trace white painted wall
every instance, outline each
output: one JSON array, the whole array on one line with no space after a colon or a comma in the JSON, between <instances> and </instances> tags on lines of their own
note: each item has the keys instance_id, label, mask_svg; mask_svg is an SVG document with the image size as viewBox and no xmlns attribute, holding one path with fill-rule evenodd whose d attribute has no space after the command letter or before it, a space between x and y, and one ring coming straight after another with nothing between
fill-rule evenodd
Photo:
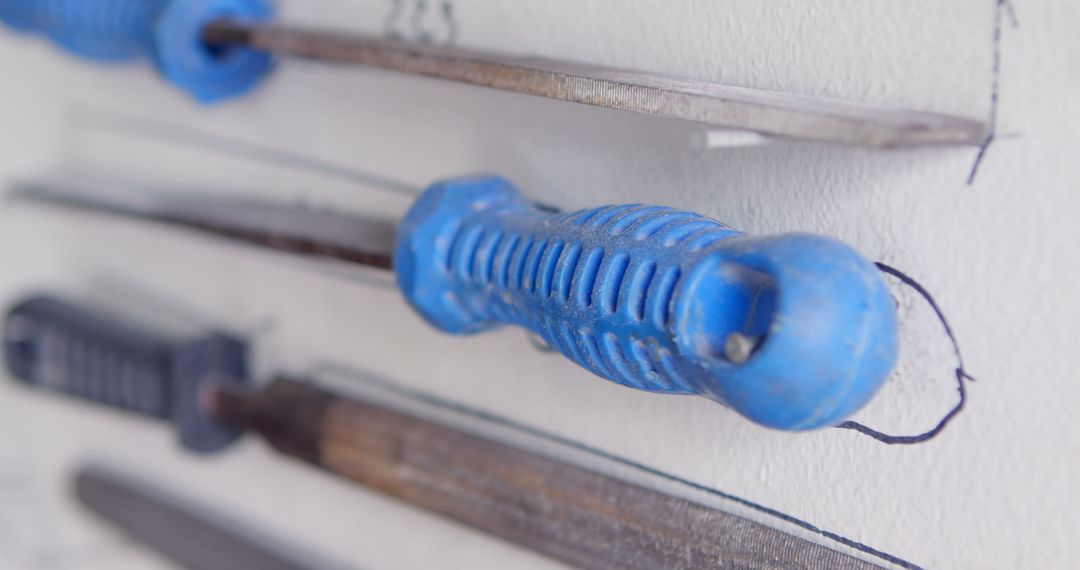
<instances>
[{"instance_id":1,"label":"white painted wall","mask_svg":"<svg viewBox=\"0 0 1080 570\"><path fill-rule=\"evenodd\" d=\"M466 340L441 336L424 325L393 293L276 256L132 224L5 204L0 209L0 299L6 303L33 287L120 297L147 290L207 322L258 332L259 368L306 370L327 359L382 373L418 390L491 411L764 505L928 568L1068 568L1080 553L1074 534L1080 529L1080 430L1072 419L1080 388L1071 367L1078 328L1077 274L1080 93L1080 6L1066 0L1016 0L1017 25L1003 18L998 133L973 184L965 183L976 153L968 148L881 152L793 143L693 154L687 125L377 72L290 62L253 98L211 109L197 108L144 69L103 69L81 65L39 42L0 35L0 68L7 72L0 97L0 178L71 172L293 199L351 209L399 213L407 200L372 188L150 138L130 121L144 119L296 151L420 186L442 177L480 171L503 173L536 198L568 209L629 200L697 209L750 232L811 230L846 240L870 257L900 267L929 286L953 324L972 375L969 406L939 438L922 446L888 447L846 430L792 435L764 430L701 398L650 396L608 384L559 359L534 351L520 332L510 330ZM454 0L462 44L985 118L990 112L996 9L994 0L775 0L693 0L493 2ZM71 508L64 486L69 470L87 457L117 465L203 498L348 565L372 568L553 568L552 563L277 458L251 440L220 458L196 459L178 452L167 429L31 395L2 384L0 399L0 565L6 568L146 568L158 563ZM902 363L892 381L859 419L890 432L913 433L929 428L956 399L949 345L929 311L908 293L899 292L905 329ZM376 0L287 0L282 6L285 20L380 32L389 3ZM441 38L437 18L421 20Z\"/></svg>"}]
</instances>

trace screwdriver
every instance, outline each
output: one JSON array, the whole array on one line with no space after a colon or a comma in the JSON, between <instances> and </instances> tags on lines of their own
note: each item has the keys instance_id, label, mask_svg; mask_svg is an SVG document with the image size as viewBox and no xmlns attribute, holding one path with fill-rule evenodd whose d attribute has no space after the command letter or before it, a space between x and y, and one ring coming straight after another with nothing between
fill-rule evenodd
<instances>
[{"instance_id":1,"label":"screwdriver","mask_svg":"<svg viewBox=\"0 0 1080 570\"><path fill-rule=\"evenodd\" d=\"M8 371L25 385L160 419L175 425L185 448L202 453L224 449L243 432L255 433L279 452L402 501L579 568L602 570L749 568L796 568L808 566L849 570L867 570L880 567L773 528L689 500L583 468L391 408L377 402L343 397L294 378L280 377L258 391L237 371L244 370L245 342L225 333L206 333L170 338L155 330L54 297L32 296L17 303L8 313L4 325L4 346ZM142 532L158 545L176 546L159 533ZM146 512L145 498L126 504ZM112 510L114 516L130 520L133 515ZM189 526L179 519L173 529L180 530Z\"/></svg>"},{"instance_id":2,"label":"screwdriver","mask_svg":"<svg viewBox=\"0 0 1080 570\"><path fill-rule=\"evenodd\" d=\"M898 354L896 306L878 269L851 248L830 238L807 234L746 236L710 218L673 208L632 204L561 213L540 210L500 176L477 176L437 182L422 193L395 228L394 222L262 202L114 187L104 191L83 184L23 183L14 195L40 202L72 206L178 226L300 255L392 269L405 300L431 325L450 334L468 335L511 324L530 331L560 353L599 377L636 389L669 394L697 394L719 401L760 425L787 430L805 430L838 424L862 406L888 377Z\"/></svg>"},{"instance_id":3,"label":"screwdriver","mask_svg":"<svg viewBox=\"0 0 1080 570\"><path fill-rule=\"evenodd\" d=\"M528 58L370 36L293 28L272 24L275 16L268 0L6 0L0 4L0 19L16 30L47 35L68 51L91 60L113 62L151 58L165 79L203 103L247 94L273 67L273 54L376 67L388 70L548 98L699 123L724 130L747 131L768 136L864 146L873 148L947 144L978 145L985 140L989 127L984 121L925 112L880 108L833 100L537 58Z\"/></svg>"}]
</instances>

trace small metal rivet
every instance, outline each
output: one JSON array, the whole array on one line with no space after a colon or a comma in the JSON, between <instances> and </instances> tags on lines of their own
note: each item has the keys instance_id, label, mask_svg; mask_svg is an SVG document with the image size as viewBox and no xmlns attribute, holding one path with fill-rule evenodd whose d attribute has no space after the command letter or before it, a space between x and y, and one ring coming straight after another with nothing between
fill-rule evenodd
<instances>
[{"instance_id":1,"label":"small metal rivet","mask_svg":"<svg viewBox=\"0 0 1080 570\"><path fill-rule=\"evenodd\" d=\"M737 364L742 364L748 361L760 339L752 337L737 332L729 335L724 342L723 350L725 358L731 362Z\"/></svg>"}]
</instances>

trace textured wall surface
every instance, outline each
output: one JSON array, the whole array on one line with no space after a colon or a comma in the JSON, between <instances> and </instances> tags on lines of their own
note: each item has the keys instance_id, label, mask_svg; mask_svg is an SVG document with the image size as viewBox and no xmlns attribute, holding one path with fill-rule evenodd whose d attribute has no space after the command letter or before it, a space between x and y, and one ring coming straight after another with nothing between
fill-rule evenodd
<instances>
[{"instance_id":1,"label":"textured wall surface","mask_svg":"<svg viewBox=\"0 0 1080 570\"><path fill-rule=\"evenodd\" d=\"M967 406L938 438L916 446L889 446L848 430L790 434L764 430L706 400L641 394L598 380L565 361L536 351L519 330L460 340L432 331L383 283L181 233L8 203L0 205L0 301L37 287L153 303L195 320L255 334L259 369L306 371L328 361L375 371L413 389L501 415L775 510L925 568L1067 568L1080 553L1075 536L1080 527L1080 430L1072 417L1080 392L1073 369L1078 313L1080 86L1080 5L1066 0L1017 0L1015 8L990 0L677 0L563 0L503 2L453 0L450 26L434 1L419 15L409 0L395 17L391 3L374 0L287 0L281 8L286 21L456 41L464 45L559 57L865 102L996 118L996 136L970 185L975 148L879 152L792 142L694 153L688 125L371 71L288 61L255 97L211 109L199 108L160 82L147 68L96 68L74 62L43 43L0 34L0 68L8 71L0 100L0 179L66 172L307 202L340 209L399 213L408 197L364 183L208 146L207 136L225 137L310 156L419 187L442 177L481 171L504 174L535 198L567 209L638 200L698 210L749 232L815 231L846 240L868 256L900 268L926 285L950 320L971 375ZM253 440L218 458L198 459L179 453L167 428L22 393L0 385L0 566L7 568L146 568L157 562L72 508L64 485L70 468L87 459L111 463L209 501L346 565L373 568L552 568L552 563L274 457ZM904 323L903 357L897 373L859 420L888 433L919 433L932 427L956 402L955 358L940 325L924 302L894 281ZM798 532L832 545L830 538L803 528Z\"/></svg>"}]
</instances>

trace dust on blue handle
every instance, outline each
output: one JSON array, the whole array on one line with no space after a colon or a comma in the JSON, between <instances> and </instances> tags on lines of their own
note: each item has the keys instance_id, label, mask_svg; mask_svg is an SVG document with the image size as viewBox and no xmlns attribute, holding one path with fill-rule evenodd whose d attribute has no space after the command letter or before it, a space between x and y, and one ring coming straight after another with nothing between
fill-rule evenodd
<instances>
[{"instance_id":1,"label":"dust on blue handle","mask_svg":"<svg viewBox=\"0 0 1080 570\"><path fill-rule=\"evenodd\" d=\"M536 208L500 177L452 180L431 186L417 201L398 227L395 264L399 285L411 305L433 325L453 334L470 334L509 324L531 330L568 358L597 375L620 384L654 392L701 395L723 402L761 425L799 431L838 423L862 406L886 379L897 357L895 304L876 267L844 244L819 236L801 234L749 237L702 215L659 206L620 205L553 215ZM761 340L747 361L740 364L727 360L722 346L732 332Z\"/></svg>"},{"instance_id":2,"label":"dust on blue handle","mask_svg":"<svg viewBox=\"0 0 1080 570\"><path fill-rule=\"evenodd\" d=\"M274 16L268 0L2 0L0 4L0 20L15 30L46 35L69 52L84 58L101 62L121 62L151 58L163 76L201 102L208 103L245 94L258 84L271 69L272 59L269 54L244 48L210 51L201 40L201 31L206 23L223 18L246 22L266 21Z\"/></svg>"}]
</instances>

